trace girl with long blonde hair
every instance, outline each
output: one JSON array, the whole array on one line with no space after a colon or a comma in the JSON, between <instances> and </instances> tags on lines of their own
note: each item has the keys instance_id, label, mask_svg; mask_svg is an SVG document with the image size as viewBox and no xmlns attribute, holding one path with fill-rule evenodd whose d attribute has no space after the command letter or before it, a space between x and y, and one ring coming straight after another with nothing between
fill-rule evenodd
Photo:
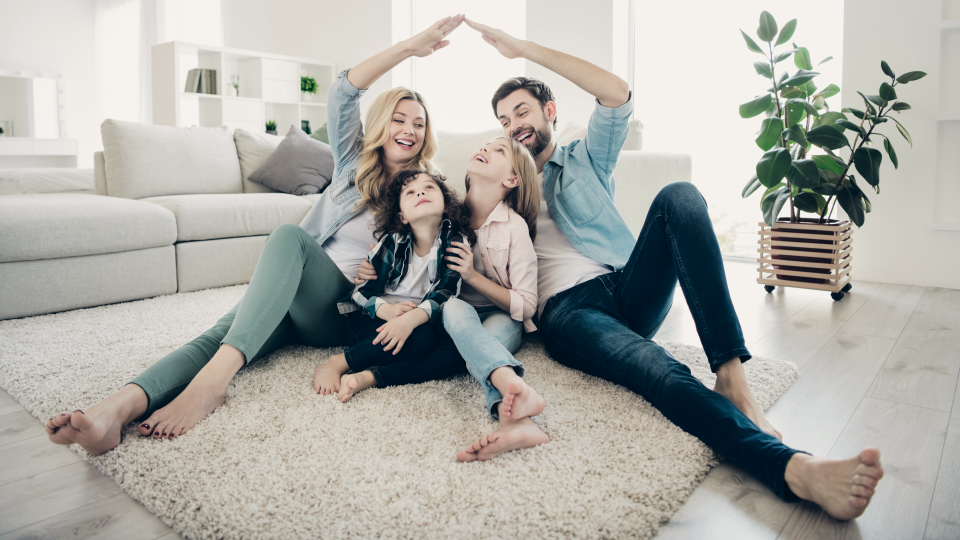
<instances>
[{"instance_id":1,"label":"girl with long blonde hair","mask_svg":"<svg viewBox=\"0 0 960 540\"><path fill-rule=\"evenodd\" d=\"M241 368L286 345L295 344L323 347L346 345L346 322L337 312L336 303L354 287L351 282L374 239L372 223L382 195L396 173L407 168L433 169L431 161L437 147L425 102L420 95L405 88L396 88L379 95L368 112L366 135L361 122L359 101L366 89L403 60L413 56L425 57L449 44L444 38L464 21L462 16L452 16L339 74L329 90L327 128L335 165L333 180L300 225L282 224L267 239L249 286L242 300L208 331L158 361L116 393L90 408L62 414L50 419L46 427L50 440L59 444L79 444L91 454L101 454L119 445L122 430L129 422L138 421L140 435L171 439L183 435L222 404L230 381ZM339 391L340 377L321 366L315 370L318 392L327 394ZM414 307L400 305L397 311L408 311Z\"/></svg>"}]
</instances>

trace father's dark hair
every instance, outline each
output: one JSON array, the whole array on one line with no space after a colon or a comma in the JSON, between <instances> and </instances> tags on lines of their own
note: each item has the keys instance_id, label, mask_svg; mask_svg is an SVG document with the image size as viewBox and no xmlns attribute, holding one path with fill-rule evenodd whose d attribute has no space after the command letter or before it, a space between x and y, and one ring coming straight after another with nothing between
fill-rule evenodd
<instances>
[{"instance_id":1,"label":"father's dark hair","mask_svg":"<svg viewBox=\"0 0 960 540\"><path fill-rule=\"evenodd\" d=\"M539 102L542 108L546 107L547 102L555 101L554 95L548 86L543 82L539 80L527 77L514 77L504 82L496 91L492 100L492 106L496 118L497 115L497 104L516 90L523 89L531 93ZM556 116L552 124L555 130L558 122Z\"/></svg>"}]
</instances>

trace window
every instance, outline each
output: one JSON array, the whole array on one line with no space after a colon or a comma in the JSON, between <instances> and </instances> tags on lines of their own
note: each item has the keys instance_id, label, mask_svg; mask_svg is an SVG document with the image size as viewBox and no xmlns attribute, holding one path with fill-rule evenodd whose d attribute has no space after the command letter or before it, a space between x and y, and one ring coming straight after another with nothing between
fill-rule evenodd
<instances>
[{"instance_id":1,"label":"window","mask_svg":"<svg viewBox=\"0 0 960 540\"><path fill-rule=\"evenodd\" d=\"M771 86L755 72L752 63L762 60L761 56L748 50L738 28L755 39L760 14L764 9L773 14L780 28L791 19L798 19L797 29L791 41L809 50L814 68L820 74L814 81L819 88L841 83L843 34L843 3L835 0L812 0L801 4L766 0L744 0L722 3L699 0L684 2L635 2L635 115L644 125L644 150L688 153L693 157L693 181L707 199L722 253L728 255L756 258L757 224L762 220L757 192L744 200L740 195L762 153L754 141L759 125L759 119L741 119L737 108ZM792 74L798 69L791 58L776 65L778 72L787 68ZM830 108L840 110L840 95L828 99ZM832 61L818 66L819 61L833 55Z\"/></svg>"},{"instance_id":2,"label":"window","mask_svg":"<svg viewBox=\"0 0 960 540\"><path fill-rule=\"evenodd\" d=\"M451 42L448 47L426 58L415 58L405 61L393 70L393 85L409 87L421 93L429 106L436 129L463 132L481 131L498 128L489 102L497 87L505 80L525 73L524 60L507 60L482 39L479 34L464 24L447 37ZM473 20L499 28L520 40L526 37L526 2L513 0L393 0L393 43L398 42L424 30L443 17L463 12Z\"/></svg>"}]
</instances>

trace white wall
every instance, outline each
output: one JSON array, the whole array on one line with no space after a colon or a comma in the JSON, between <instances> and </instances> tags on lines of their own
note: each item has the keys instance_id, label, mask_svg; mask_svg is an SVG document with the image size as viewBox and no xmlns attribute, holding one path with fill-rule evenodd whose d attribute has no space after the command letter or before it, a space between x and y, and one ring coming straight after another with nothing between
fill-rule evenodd
<instances>
[{"instance_id":1,"label":"white wall","mask_svg":"<svg viewBox=\"0 0 960 540\"><path fill-rule=\"evenodd\" d=\"M305 57L335 62L338 71L350 67L390 46L392 26L390 0L365 0L361 2L337 2L333 1L311 2L300 0L276 0L269 2L253 0L229 0L222 3L224 46L271 53ZM361 103L361 109L364 114L373 97L393 86L389 74L372 86Z\"/></svg>"},{"instance_id":2,"label":"white wall","mask_svg":"<svg viewBox=\"0 0 960 540\"><path fill-rule=\"evenodd\" d=\"M863 108L862 99L855 93L877 94L879 85L886 80L880 69L880 61L885 59L898 74L916 70L928 73L927 78L897 87L898 97L912 105L913 109L896 116L909 131L914 141L913 149L901 136L891 122L881 125L878 130L890 137L899 157L899 170L895 170L885 153L881 169L881 194L867 193L873 204L873 212L867 215L865 225L854 236L854 274L857 279L918 285L960 288L960 231L934 230L929 226L934 214L938 110L940 86L939 40L940 0L914 0L907 10L901 0L846 0L844 31L844 72L842 82L842 102L845 107ZM960 201L951 201L952 208L957 212Z\"/></svg>"},{"instance_id":3,"label":"white wall","mask_svg":"<svg viewBox=\"0 0 960 540\"><path fill-rule=\"evenodd\" d=\"M527 39L548 47L579 57L609 71L613 71L613 16L614 0L527 0ZM558 127L562 128L568 122L586 124L595 107L595 98L562 77L534 63L526 61L526 76L537 78L548 84L553 92L558 106Z\"/></svg>"},{"instance_id":4,"label":"white wall","mask_svg":"<svg viewBox=\"0 0 960 540\"><path fill-rule=\"evenodd\" d=\"M65 117L67 137L78 139L78 167L92 168L92 154L100 145L99 127L94 114L94 0L0 0L0 67L57 73L65 77Z\"/></svg>"}]
</instances>

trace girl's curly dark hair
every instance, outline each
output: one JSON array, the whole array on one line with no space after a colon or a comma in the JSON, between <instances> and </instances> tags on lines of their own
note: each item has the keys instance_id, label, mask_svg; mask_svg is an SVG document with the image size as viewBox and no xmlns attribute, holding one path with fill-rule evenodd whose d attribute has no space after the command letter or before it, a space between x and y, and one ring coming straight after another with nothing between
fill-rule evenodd
<instances>
[{"instance_id":1,"label":"girl's curly dark hair","mask_svg":"<svg viewBox=\"0 0 960 540\"><path fill-rule=\"evenodd\" d=\"M404 187L422 174L427 176L435 182L443 195L444 201L444 212L443 217L450 220L454 226L466 237L472 246L476 241L476 236L470 225L471 214L469 209L446 183L446 177L437 171L430 171L422 169L406 169L397 173L383 194L373 207L373 211L375 215L375 225L374 236L379 240L387 235L396 233L403 234L411 232L411 227L401 222L399 216L401 212L400 205L401 193Z\"/></svg>"}]
</instances>

